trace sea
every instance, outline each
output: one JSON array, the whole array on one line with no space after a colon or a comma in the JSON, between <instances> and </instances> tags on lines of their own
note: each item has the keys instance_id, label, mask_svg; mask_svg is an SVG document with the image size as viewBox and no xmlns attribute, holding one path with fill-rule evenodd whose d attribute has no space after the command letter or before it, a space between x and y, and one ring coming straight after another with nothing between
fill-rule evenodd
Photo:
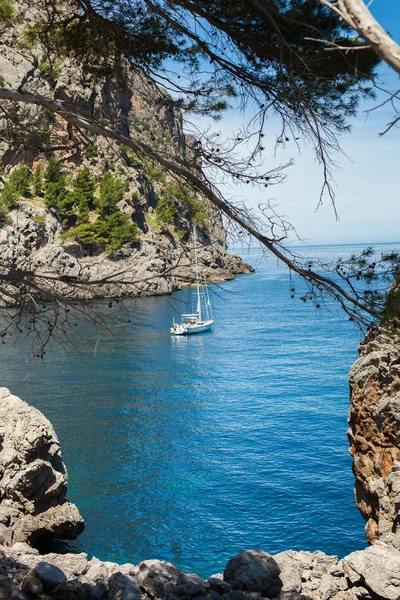
<instances>
[{"instance_id":1,"label":"sea","mask_svg":"<svg viewBox=\"0 0 400 600\"><path fill-rule=\"evenodd\" d=\"M22 337L15 343L1 346L1 384L42 411L50 419L58 435L69 474L69 499L78 505L87 525L77 542L55 544L52 549L87 553L103 560L136 563L147 558L174 562L178 567L205 576L222 571L230 558L245 549L261 549L272 554L290 549L316 551L342 556L365 547L364 522L353 500L354 479L346 434L349 399L348 371L355 359L362 332L332 304L322 310L291 296L288 271L257 248L239 250L244 259L255 267L255 272L210 288L215 321L215 331L186 337L174 337L168 332L173 318L182 312L185 290L169 296L128 300L110 311L121 321L108 332L87 323L77 326L75 344L48 348L44 360L32 358L30 343ZM302 249L309 256L321 259L343 258L363 249L359 246L321 246ZM376 246L377 252L390 250L394 246Z\"/></svg>"}]
</instances>

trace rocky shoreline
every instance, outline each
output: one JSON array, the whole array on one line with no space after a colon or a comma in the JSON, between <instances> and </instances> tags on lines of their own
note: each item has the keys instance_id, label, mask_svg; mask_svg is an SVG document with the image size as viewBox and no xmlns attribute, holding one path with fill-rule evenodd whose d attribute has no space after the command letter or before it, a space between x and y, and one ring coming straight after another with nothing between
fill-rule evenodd
<instances>
[{"instance_id":1,"label":"rocky shoreline","mask_svg":"<svg viewBox=\"0 0 400 600\"><path fill-rule=\"evenodd\" d=\"M82 300L98 298L132 297L168 294L190 284L194 278L194 253L191 235L185 243L181 243L166 231L146 231L134 245L127 245L110 255L98 252L90 253L79 244L62 238L62 226L58 216L41 205L26 201L10 214L10 220L0 230L0 255L5 262L16 262L19 268L58 277L61 281L48 280L51 289L55 286L58 291L64 290L70 297ZM222 228L214 226L212 239L208 236L200 239L198 255L201 278L209 282L220 282L234 279L238 274L250 274L255 270L238 256L227 252L225 234ZM63 278L71 278L71 284L62 283ZM98 285L92 284L93 281L104 281ZM75 285L74 278L82 283Z\"/></svg>"},{"instance_id":2,"label":"rocky shoreline","mask_svg":"<svg viewBox=\"0 0 400 600\"><path fill-rule=\"evenodd\" d=\"M61 458L59 443L51 424L41 413L10 393L5 387L0 390L0 599L85 600L258 600L264 598L288 600L397 600L400 596L400 556L398 530L399 512L399 463L400 350L399 323L393 321L369 332L360 346L360 357L350 371L351 399L349 436L354 463L356 502L367 522L366 535L372 545L338 560L319 551L313 553L288 550L273 556L261 550L248 550L237 555L228 562L223 573L211 574L206 580L195 574L182 571L172 564L161 560L144 560L137 565L106 562L80 554L40 554L35 546L39 540L47 537L76 538L85 526L77 508L66 500L67 472Z\"/></svg>"}]
</instances>

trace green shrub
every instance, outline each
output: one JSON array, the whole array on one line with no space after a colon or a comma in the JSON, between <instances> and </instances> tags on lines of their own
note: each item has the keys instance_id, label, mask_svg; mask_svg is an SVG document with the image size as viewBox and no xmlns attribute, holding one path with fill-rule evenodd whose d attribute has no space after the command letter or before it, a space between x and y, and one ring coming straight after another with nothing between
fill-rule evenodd
<instances>
[{"instance_id":1,"label":"green shrub","mask_svg":"<svg viewBox=\"0 0 400 600\"><path fill-rule=\"evenodd\" d=\"M189 198L186 203L188 207L190 221L194 224L202 227L207 229L208 223L208 217L205 206L201 201L198 201L193 198Z\"/></svg>"},{"instance_id":2,"label":"green shrub","mask_svg":"<svg viewBox=\"0 0 400 600\"><path fill-rule=\"evenodd\" d=\"M53 156L51 156L44 174L45 182L44 202L47 207L57 210L65 225L67 225L70 218L73 214L74 199L72 193L70 193L67 187L67 179L64 173L64 169L62 163Z\"/></svg>"},{"instance_id":3,"label":"green shrub","mask_svg":"<svg viewBox=\"0 0 400 600\"><path fill-rule=\"evenodd\" d=\"M57 80L61 73L61 65L59 61L53 62L49 62L47 56L43 55L41 61L38 66L39 75L46 79Z\"/></svg>"},{"instance_id":4,"label":"green shrub","mask_svg":"<svg viewBox=\"0 0 400 600\"><path fill-rule=\"evenodd\" d=\"M159 182L164 182L165 180L165 176L163 172L159 169L155 168L147 161L146 160L145 171L145 175L150 183Z\"/></svg>"},{"instance_id":5,"label":"green shrub","mask_svg":"<svg viewBox=\"0 0 400 600\"><path fill-rule=\"evenodd\" d=\"M82 224L63 235L64 238L74 237L82 244L104 248L108 253L117 250L124 244L129 242L133 243L137 238L138 230L136 224L132 223L129 216L119 211L111 214L92 223L88 223Z\"/></svg>"},{"instance_id":6,"label":"green shrub","mask_svg":"<svg viewBox=\"0 0 400 600\"><path fill-rule=\"evenodd\" d=\"M3 210L7 213L8 211L16 209L19 205L20 195L16 191L14 187L9 182L5 182L1 192L0 200L0 204Z\"/></svg>"},{"instance_id":7,"label":"green shrub","mask_svg":"<svg viewBox=\"0 0 400 600\"><path fill-rule=\"evenodd\" d=\"M3 76L0 75L0 87L4 87L6 83L6 82Z\"/></svg>"},{"instance_id":8,"label":"green shrub","mask_svg":"<svg viewBox=\"0 0 400 600\"><path fill-rule=\"evenodd\" d=\"M169 224L174 224L175 218L177 213L177 209L176 205L173 200L171 200L167 197L163 195L159 200L155 209L157 220Z\"/></svg>"},{"instance_id":9,"label":"green shrub","mask_svg":"<svg viewBox=\"0 0 400 600\"><path fill-rule=\"evenodd\" d=\"M33 177L33 186L34 194L37 196L42 196L43 194L43 178L41 169L39 164L35 167L35 171Z\"/></svg>"},{"instance_id":10,"label":"green shrub","mask_svg":"<svg viewBox=\"0 0 400 600\"><path fill-rule=\"evenodd\" d=\"M128 215L121 212L117 212L110 215L106 220L108 231L108 240L106 246L106 251L111 251L116 250L126 243L130 242L132 243L137 239L138 229L135 223L133 223Z\"/></svg>"},{"instance_id":11,"label":"green shrub","mask_svg":"<svg viewBox=\"0 0 400 600\"><path fill-rule=\"evenodd\" d=\"M99 247L104 246L107 242L106 236L107 232L105 221L100 219L92 223L84 223L79 225L75 228L63 234L63 238L65 239L73 237L79 241L82 245L99 246Z\"/></svg>"},{"instance_id":12,"label":"green shrub","mask_svg":"<svg viewBox=\"0 0 400 600\"><path fill-rule=\"evenodd\" d=\"M30 196L32 175L28 165L21 165L11 173L8 181L5 182L0 193L0 204L3 217L11 210L18 208L21 196Z\"/></svg>"},{"instance_id":13,"label":"green shrub","mask_svg":"<svg viewBox=\"0 0 400 600\"><path fill-rule=\"evenodd\" d=\"M173 224L177 213L177 206L180 205L186 206L188 212L189 220L194 224L206 228L207 226L208 218L205 206L202 202L195 199L183 185L176 183L168 182L165 187L163 194L158 203L156 209L156 214L158 219L166 223Z\"/></svg>"},{"instance_id":14,"label":"green shrub","mask_svg":"<svg viewBox=\"0 0 400 600\"><path fill-rule=\"evenodd\" d=\"M85 150L84 155L87 159L98 157L99 154L98 151L96 144L92 144Z\"/></svg>"},{"instance_id":15,"label":"green shrub","mask_svg":"<svg viewBox=\"0 0 400 600\"><path fill-rule=\"evenodd\" d=\"M117 211L117 204L123 199L124 191L124 187L120 179L115 177L110 171L107 171L103 177L100 186L100 191L99 198L95 200L95 204L98 209L101 216L107 216Z\"/></svg>"},{"instance_id":16,"label":"green shrub","mask_svg":"<svg viewBox=\"0 0 400 600\"><path fill-rule=\"evenodd\" d=\"M123 158L127 166L131 168L135 168L138 169L143 167L143 162L136 153L134 153L132 149L124 144L123 143L120 147L123 154Z\"/></svg>"},{"instance_id":17,"label":"green shrub","mask_svg":"<svg viewBox=\"0 0 400 600\"><path fill-rule=\"evenodd\" d=\"M0 198L0 227L3 226L7 219L7 215L8 211L7 210L2 204Z\"/></svg>"},{"instance_id":18,"label":"green shrub","mask_svg":"<svg viewBox=\"0 0 400 600\"><path fill-rule=\"evenodd\" d=\"M40 215L35 215L37 216L33 217L33 222L38 223L43 223L45 221L45 217Z\"/></svg>"},{"instance_id":19,"label":"green shrub","mask_svg":"<svg viewBox=\"0 0 400 600\"><path fill-rule=\"evenodd\" d=\"M12 172L11 177L10 175L9 183L11 186L19 196L29 196L31 192L32 176L31 171L27 165L22 164Z\"/></svg>"},{"instance_id":20,"label":"green shrub","mask_svg":"<svg viewBox=\"0 0 400 600\"><path fill-rule=\"evenodd\" d=\"M137 190L133 192L131 198L131 202L134 204L136 204L140 202L140 195L138 191Z\"/></svg>"},{"instance_id":21,"label":"green shrub","mask_svg":"<svg viewBox=\"0 0 400 600\"><path fill-rule=\"evenodd\" d=\"M53 155L51 155L49 159L48 164L46 168L44 176L46 184L58 182L64 175L64 168L62 162Z\"/></svg>"},{"instance_id":22,"label":"green shrub","mask_svg":"<svg viewBox=\"0 0 400 600\"><path fill-rule=\"evenodd\" d=\"M14 13L13 3L9 0L0 0L0 22L3 22L9 20L13 17Z\"/></svg>"},{"instance_id":23,"label":"green shrub","mask_svg":"<svg viewBox=\"0 0 400 600\"><path fill-rule=\"evenodd\" d=\"M178 239L182 241L185 237L187 235L187 231L185 230L180 230L182 229L178 230L177 230L176 234L177 232Z\"/></svg>"}]
</instances>

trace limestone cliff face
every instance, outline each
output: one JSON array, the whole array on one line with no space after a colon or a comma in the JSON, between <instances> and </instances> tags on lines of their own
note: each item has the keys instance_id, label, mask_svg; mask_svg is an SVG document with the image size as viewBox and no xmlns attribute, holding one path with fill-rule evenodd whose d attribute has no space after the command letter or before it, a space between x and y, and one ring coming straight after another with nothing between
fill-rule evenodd
<instances>
[{"instance_id":1,"label":"limestone cliff face","mask_svg":"<svg viewBox=\"0 0 400 600\"><path fill-rule=\"evenodd\" d=\"M136 238L111 253L99 248L61 237L66 230L65 221L57 210L46 205L42 195L33 193L21 199L17 209L10 212L0 231L0 257L15 267L45 270L61 275L100 279L124 272L128 284L123 287L110 285L78 292L82 297L166 293L178 288L193 276L193 216L184 198L173 198L175 215L167 222L157 217L156 209L168 186L172 181L170 175L107 139L91 137L81 132L71 130L60 117L54 117L38 106L13 107L18 126L11 128L9 122L0 119L0 156L6 172L0 177L0 188L17 166L26 163L33 171L38 168L44 173L50 154L61 160L71 189L73 178L84 168L88 168L98 187L104 174L110 172L123 185L124 195L116 208L138 227ZM63 102L73 102L88 119L95 118L110 127L132 136L171 158L188 162L196 168L195 150L196 140L184 134L181 114L174 108L166 91L156 86L140 71L135 71L122 59L111 74L94 76L92 72L69 56L58 58L53 65L38 41L26 45L26 31L41 15L21 0L14 3L18 14L13 23L1 28L0 73L3 82L22 91L54 98ZM220 214L204 198L194 195L193 200L204 205L208 218L198 226L202 275L207 280L221 281L252 270L238 258L227 253L225 232ZM94 208L87 217L87 223L94 223L98 217ZM72 227L79 216L77 207L71 210ZM144 282L132 285L137 279Z\"/></svg>"},{"instance_id":2,"label":"limestone cliff face","mask_svg":"<svg viewBox=\"0 0 400 600\"><path fill-rule=\"evenodd\" d=\"M368 541L372 544L379 540L400 550L400 321L393 319L369 332L359 346L360 357L355 363L350 372L351 402L349 417L350 428L349 432L350 452L354 458L353 469L356 478L355 491L356 503L367 522L365 530Z\"/></svg>"}]
</instances>

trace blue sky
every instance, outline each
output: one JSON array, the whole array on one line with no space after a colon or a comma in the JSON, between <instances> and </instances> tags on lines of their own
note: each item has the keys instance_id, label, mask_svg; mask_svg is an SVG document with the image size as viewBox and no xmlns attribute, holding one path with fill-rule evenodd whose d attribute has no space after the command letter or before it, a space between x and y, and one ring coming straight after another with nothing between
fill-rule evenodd
<instances>
[{"instance_id":1,"label":"blue sky","mask_svg":"<svg viewBox=\"0 0 400 600\"><path fill-rule=\"evenodd\" d=\"M296 148L289 145L274 158L272 149L266 155L265 164L271 168L293 157L296 163L288 172L287 180L282 184L268 189L268 195L255 189L249 193L249 186L230 188L229 195L256 207L260 201L273 199L279 213L286 216L295 227L299 236L310 243L370 243L400 241L400 129L394 129L383 137L378 136L393 115L393 110L385 107L367 115L364 110L373 106L378 102L369 101L368 105L363 105L359 115L352 123L352 133L342 138L342 147L348 157L338 156L340 166L335 173L336 204L340 219L336 222L333 210L328 201L316 212L322 180L321 168L316 164L312 148L304 146L299 154ZM400 43L400 0L374 0L370 8L383 27ZM229 135L240 126L241 116L232 112L213 128ZM393 90L400 88L400 77L387 67L381 66L380 73L385 86ZM267 138L275 139L275 130L280 126L271 119L267 131Z\"/></svg>"}]
</instances>

